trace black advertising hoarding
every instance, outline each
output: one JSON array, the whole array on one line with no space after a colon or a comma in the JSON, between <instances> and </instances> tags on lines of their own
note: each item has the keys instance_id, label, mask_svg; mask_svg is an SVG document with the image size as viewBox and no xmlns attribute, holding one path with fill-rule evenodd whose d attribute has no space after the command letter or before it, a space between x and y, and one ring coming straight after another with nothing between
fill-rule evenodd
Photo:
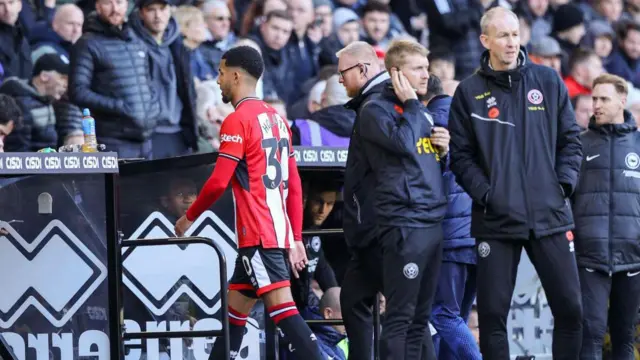
<instances>
[{"instance_id":1,"label":"black advertising hoarding","mask_svg":"<svg viewBox=\"0 0 640 360\"><path fill-rule=\"evenodd\" d=\"M32 360L49 359L71 360L80 359L110 360L109 313L106 213L106 177L102 174L117 172L117 159L114 154L79 154L7 153L0 156L0 255L0 331L5 343L11 347L16 359Z\"/></svg>"}]
</instances>

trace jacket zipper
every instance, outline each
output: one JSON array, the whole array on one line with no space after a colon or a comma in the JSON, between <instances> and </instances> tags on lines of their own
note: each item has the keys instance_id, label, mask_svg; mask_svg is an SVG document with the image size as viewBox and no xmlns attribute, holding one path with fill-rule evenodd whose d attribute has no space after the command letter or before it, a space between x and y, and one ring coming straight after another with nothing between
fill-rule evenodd
<instances>
[{"instance_id":1,"label":"jacket zipper","mask_svg":"<svg viewBox=\"0 0 640 360\"><path fill-rule=\"evenodd\" d=\"M527 138L524 134L526 121L523 122L522 137L522 148L520 153L522 170L524 170L520 172L520 178L523 190L523 196L525 204L527 211L527 224L530 230L534 230L535 224L533 220L532 222L533 213L531 210L530 204L528 200L527 189L525 178L525 169L524 165L526 153L527 142ZM522 116L526 119L526 106L522 109L523 113ZM511 77L509 74L508 79L509 77L510 88L511 86Z\"/></svg>"},{"instance_id":2,"label":"jacket zipper","mask_svg":"<svg viewBox=\"0 0 640 360\"><path fill-rule=\"evenodd\" d=\"M359 202L357 197L355 193L353 195L353 199L357 209L357 220L358 224L361 224L361 211Z\"/></svg>"},{"instance_id":3,"label":"jacket zipper","mask_svg":"<svg viewBox=\"0 0 640 360\"><path fill-rule=\"evenodd\" d=\"M613 208L612 195L613 191L614 179L613 180L614 172L613 159L614 143L613 139L609 136L610 148L610 157L609 161L610 171L609 196L609 234L608 238L609 256L609 277L612 277L613 264L612 263L612 214Z\"/></svg>"}]
</instances>

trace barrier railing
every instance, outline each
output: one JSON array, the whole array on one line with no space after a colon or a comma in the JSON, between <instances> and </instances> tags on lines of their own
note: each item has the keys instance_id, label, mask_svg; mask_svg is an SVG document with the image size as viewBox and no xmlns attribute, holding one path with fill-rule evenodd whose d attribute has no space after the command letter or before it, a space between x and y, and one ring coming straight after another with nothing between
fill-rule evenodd
<instances>
[{"instance_id":1,"label":"barrier railing","mask_svg":"<svg viewBox=\"0 0 640 360\"><path fill-rule=\"evenodd\" d=\"M217 341L224 341L224 360L228 360L230 355L229 321L228 321L228 311L221 311L221 316L222 330L194 331L196 330L184 331L152 332L135 332L129 333L125 331L122 335L123 340L157 338L209 337L218 337ZM226 258L220 246L211 239L200 237L183 237L180 238L142 239L130 240L124 240L120 242L120 248L129 248L145 246L160 246L175 245L198 244L204 244L214 248L218 256L219 262L219 277L222 290L227 288ZM227 309L227 295L224 291L220 293L222 309ZM213 354L211 354L209 360L218 360L213 358ZM119 278L123 275L121 270L119 274Z\"/></svg>"}]
</instances>

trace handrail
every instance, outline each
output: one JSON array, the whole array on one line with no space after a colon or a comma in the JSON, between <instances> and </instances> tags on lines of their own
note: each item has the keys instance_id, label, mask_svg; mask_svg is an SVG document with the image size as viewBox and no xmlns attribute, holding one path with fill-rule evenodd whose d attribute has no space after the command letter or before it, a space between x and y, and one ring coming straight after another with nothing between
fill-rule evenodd
<instances>
[{"instance_id":1,"label":"handrail","mask_svg":"<svg viewBox=\"0 0 640 360\"><path fill-rule=\"evenodd\" d=\"M228 360L230 355L229 319L227 310L228 306L227 302L228 300L226 291L228 287L227 280L227 272L226 259L223 251L217 243L211 239L203 237L183 237L181 238L167 238L135 239L123 240L119 243L122 248L126 247L155 246L195 244L204 244L213 247L216 252L219 259L220 270L221 308L221 316L222 330L194 331L145 332L122 333L123 340L157 338L172 338L195 337L222 337L215 341L224 341L224 359ZM213 354L210 354L210 360L213 360Z\"/></svg>"},{"instance_id":2,"label":"handrail","mask_svg":"<svg viewBox=\"0 0 640 360\"><path fill-rule=\"evenodd\" d=\"M314 236L327 235L342 234L344 233L343 229L320 229L318 230L303 230L302 233L303 236Z\"/></svg>"}]
</instances>

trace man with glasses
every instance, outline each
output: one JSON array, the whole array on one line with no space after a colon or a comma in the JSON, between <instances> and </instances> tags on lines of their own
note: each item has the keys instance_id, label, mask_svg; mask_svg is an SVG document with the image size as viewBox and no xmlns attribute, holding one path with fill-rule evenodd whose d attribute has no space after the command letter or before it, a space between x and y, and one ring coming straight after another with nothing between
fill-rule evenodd
<instances>
[{"instance_id":1,"label":"man with glasses","mask_svg":"<svg viewBox=\"0 0 640 360\"><path fill-rule=\"evenodd\" d=\"M357 112L350 143L345 173L343 227L346 241L352 256L342 284L341 301L342 313L349 340L349 359L371 359L373 346L372 308L377 294L381 289L380 274L375 272L381 267L377 261L375 241L377 237L373 216L373 199L370 195L373 190L373 174L364 156L358 127L360 122L359 111L362 105L373 96L382 92L389 76L380 65L375 50L365 42L357 41L347 46L336 54L338 58L338 69L340 80L351 99L345 106Z\"/></svg>"}]
</instances>

